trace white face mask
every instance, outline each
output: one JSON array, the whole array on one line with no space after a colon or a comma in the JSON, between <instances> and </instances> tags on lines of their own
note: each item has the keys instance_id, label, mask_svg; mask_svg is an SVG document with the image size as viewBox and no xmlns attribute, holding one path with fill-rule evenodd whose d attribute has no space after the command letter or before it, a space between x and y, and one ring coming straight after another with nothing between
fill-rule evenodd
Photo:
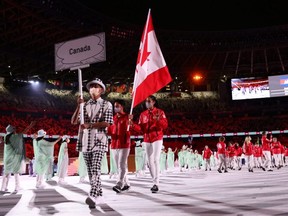
<instances>
[{"instance_id":1,"label":"white face mask","mask_svg":"<svg viewBox=\"0 0 288 216\"><path fill-rule=\"evenodd\" d=\"M145 104L147 109L153 108L152 107L152 103L146 102Z\"/></svg>"},{"instance_id":2,"label":"white face mask","mask_svg":"<svg viewBox=\"0 0 288 216\"><path fill-rule=\"evenodd\" d=\"M114 111L115 113L119 113L121 110L122 109L118 107L114 107Z\"/></svg>"},{"instance_id":3,"label":"white face mask","mask_svg":"<svg viewBox=\"0 0 288 216\"><path fill-rule=\"evenodd\" d=\"M91 95L95 97L99 96L100 94L101 96L101 89L99 88L95 88L93 87L89 89L90 96Z\"/></svg>"}]
</instances>

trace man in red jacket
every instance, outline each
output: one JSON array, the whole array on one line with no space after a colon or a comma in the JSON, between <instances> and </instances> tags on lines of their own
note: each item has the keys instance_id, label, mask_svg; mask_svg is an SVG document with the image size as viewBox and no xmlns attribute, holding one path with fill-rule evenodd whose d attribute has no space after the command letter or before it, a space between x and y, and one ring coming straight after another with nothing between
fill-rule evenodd
<instances>
[{"instance_id":1,"label":"man in red jacket","mask_svg":"<svg viewBox=\"0 0 288 216\"><path fill-rule=\"evenodd\" d=\"M205 145L205 147L202 153L203 158L205 162L205 171L209 170L208 169L208 167L211 172L211 167L210 160L211 156L213 153L209 147L207 146L209 145Z\"/></svg>"},{"instance_id":2,"label":"man in red jacket","mask_svg":"<svg viewBox=\"0 0 288 216\"><path fill-rule=\"evenodd\" d=\"M264 131L262 133L261 143L262 141L262 149L265 160L263 166L263 171L265 171L265 167L269 168L268 169L268 171L274 171L271 168L272 163L271 165L272 160L271 151L272 134L270 135L270 139L267 138L267 133L268 132Z\"/></svg>"},{"instance_id":3,"label":"man in red jacket","mask_svg":"<svg viewBox=\"0 0 288 216\"><path fill-rule=\"evenodd\" d=\"M138 124L132 122L133 115L129 115L131 129L138 132L142 132L144 136L144 140L143 143L145 143L146 154L148 159L149 170L152 177L153 183L154 184L151 189L152 193L157 193L159 189L158 186L159 186L160 164L160 157L161 151L163 144L163 132L168 126L168 122L165 114L163 110L159 109L158 106L157 101L155 96L151 95L146 99L145 103L147 110L143 111L140 115Z\"/></svg>"},{"instance_id":4,"label":"man in red jacket","mask_svg":"<svg viewBox=\"0 0 288 216\"><path fill-rule=\"evenodd\" d=\"M118 178L116 184L112 189L117 193L119 193L122 191L129 190L130 186L127 175L128 169L128 163L127 163L130 150L131 141L130 140L130 133L127 129L129 123L128 114L124 112L125 102L124 100L119 99L114 101L114 111L115 115L113 117L113 124L108 127L108 133L111 137L111 153L110 157L114 157L114 158L118 172Z\"/></svg>"},{"instance_id":5,"label":"man in red jacket","mask_svg":"<svg viewBox=\"0 0 288 216\"><path fill-rule=\"evenodd\" d=\"M229 172L227 171L226 154L226 148L225 137L221 136L220 138L219 136L219 141L216 146L217 146L217 150L219 161L219 163L218 172L221 173L223 172L221 170L223 165L224 165L224 171L225 173Z\"/></svg>"},{"instance_id":6,"label":"man in red jacket","mask_svg":"<svg viewBox=\"0 0 288 216\"><path fill-rule=\"evenodd\" d=\"M275 161L275 165L277 168L278 169L282 168L281 167L281 144L277 139L276 137L273 137L271 145L271 149L273 154L273 157Z\"/></svg>"}]
</instances>

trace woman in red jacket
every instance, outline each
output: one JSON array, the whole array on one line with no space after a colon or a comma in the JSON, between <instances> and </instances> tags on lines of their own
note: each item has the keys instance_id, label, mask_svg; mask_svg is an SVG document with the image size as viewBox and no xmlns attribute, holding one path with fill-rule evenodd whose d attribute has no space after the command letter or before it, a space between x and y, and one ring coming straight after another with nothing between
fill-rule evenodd
<instances>
[{"instance_id":1,"label":"woman in red jacket","mask_svg":"<svg viewBox=\"0 0 288 216\"><path fill-rule=\"evenodd\" d=\"M128 172L128 158L130 151L130 147L131 143L130 138L130 133L127 129L129 123L128 114L124 110L125 104L124 100L119 99L114 101L114 111L115 115L113 117L113 124L108 127L108 133L111 137L111 153L113 153L109 156L114 158L118 172L118 178L116 184L112 189L117 193L130 189L130 185L127 174Z\"/></svg>"},{"instance_id":2,"label":"woman in red jacket","mask_svg":"<svg viewBox=\"0 0 288 216\"><path fill-rule=\"evenodd\" d=\"M253 172L253 156L254 146L252 142L251 143L251 138L250 136L246 136L245 139L243 146L243 153L245 154L248 167L248 171L251 172Z\"/></svg>"},{"instance_id":3,"label":"woman in red jacket","mask_svg":"<svg viewBox=\"0 0 288 216\"><path fill-rule=\"evenodd\" d=\"M142 132L144 137L143 143L145 143L146 154L148 159L149 170L153 181L153 186L151 189L152 193L157 193L159 189L160 161L160 157L161 151L163 144L163 132L168 126L168 122L165 114L163 110L159 109L155 96L151 95L151 96L147 97L145 103L147 110L143 111L140 115L139 119L138 124L132 122L133 115L129 115L131 129L137 132Z\"/></svg>"}]
</instances>

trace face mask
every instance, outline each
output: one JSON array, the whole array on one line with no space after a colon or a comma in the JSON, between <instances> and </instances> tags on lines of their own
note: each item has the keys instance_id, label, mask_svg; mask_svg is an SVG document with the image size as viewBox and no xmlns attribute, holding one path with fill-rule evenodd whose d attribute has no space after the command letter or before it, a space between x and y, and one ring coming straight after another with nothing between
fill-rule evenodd
<instances>
[{"instance_id":1,"label":"face mask","mask_svg":"<svg viewBox=\"0 0 288 216\"><path fill-rule=\"evenodd\" d=\"M94 95L92 96L96 97L101 94L101 92L100 88L90 88L89 91L90 95Z\"/></svg>"},{"instance_id":2,"label":"face mask","mask_svg":"<svg viewBox=\"0 0 288 216\"><path fill-rule=\"evenodd\" d=\"M148 109L152 108L152 104L148 102L145 103L147 109Z\"/></svg>"},{"instance_id":3,"label":"face mask","mask_svg":"<svg viewBox=\"0 0 288 216\"><path fill-rule=\"evenodd\" d=\"M115 113L119 113L121 110L122 109L118 107L114 107L114 111Z\"/></svg>"}]
</instances>

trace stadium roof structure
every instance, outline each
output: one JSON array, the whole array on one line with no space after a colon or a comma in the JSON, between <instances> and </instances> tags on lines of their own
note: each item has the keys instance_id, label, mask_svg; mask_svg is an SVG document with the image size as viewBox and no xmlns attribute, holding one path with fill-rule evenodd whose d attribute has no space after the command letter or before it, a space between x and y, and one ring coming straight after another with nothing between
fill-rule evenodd
<instances>
[{"instance_id":1,"label":"stadium roof structure","mask_svg":"<svg viewBox=\"0 0 288 216\"><path fill-rule=\"evenodd\" d=\"M129 82L133 81L137 56L144 25L150 7L158 41L172 77L188 82L191 73L198 70L202 72L207 80L217 80L224 75L231 77L286 73L288 66L288 16L285 5L276 1L272 1L253 3L246 1L176 1L169 2L157 1L112 1L48 0L0 0L0 60L0 77L9 78L26 79L36 76L43 80L54 79L69 81L77 81L77 72L68 70L60 71L55 71L54 60L54 44L61 42L71 40L102 32L105 32L106 42L106 61L93 64L88 68L83 69L83 80L99 77L106 83L120 80Z\"/></svg>"}]
</instances>

